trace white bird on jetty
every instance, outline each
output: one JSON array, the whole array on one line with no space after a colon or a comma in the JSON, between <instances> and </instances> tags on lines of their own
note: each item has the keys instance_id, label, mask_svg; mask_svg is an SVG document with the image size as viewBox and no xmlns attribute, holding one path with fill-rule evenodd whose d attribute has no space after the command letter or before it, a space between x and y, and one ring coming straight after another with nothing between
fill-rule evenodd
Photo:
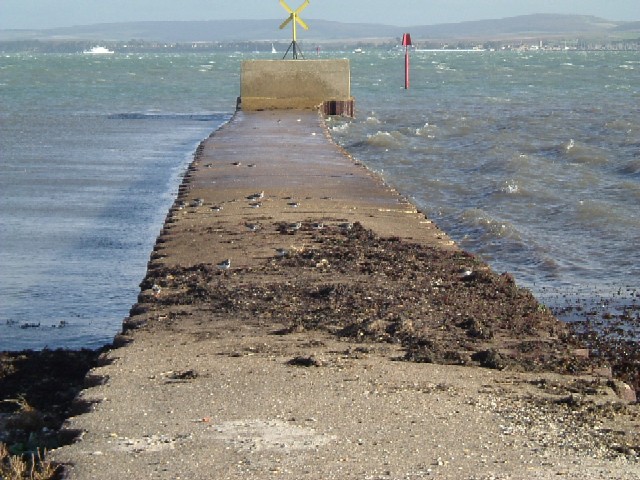
<instances>
[{"instance_id":1,"label":"white bird on jetty","mask_svg":"<svg viewBox=\"0 0 640 480\"><path fill-rule=\"evenodd\" d=\"M230 259L226 259L221 262L217 264L217 267L222 270L227 270L230 268L231 264L231 260Z\"/></svg>"},{"instance_id":2,"label":"white bird on jetty","mask_svg":"<svg viewBox=\"0 0 640 480\"><path fill-rule=\"evenodd\" d=\"M298 231L302 227L302 223L300 222L296 222L294 223L289 223L287 226L287 230L292 231Z\"/></svg>"},{"instance_id":3,"label":"white bird on jetty","mask_svg":"<svg viewBox=\"0 0 640 480\"><path fill-rule=\"evenodd\" d=\"M246 197L249 200L258 200L264 198L264 191L260 191L262 192L255 193L250 195Z\"/></svg>"},{"instance_id":4,"label":"white bird on jetty","mask_svg":"<svg viewBox=\"0 0 640 480\"><path fill-rule=\"evenodd\" d=\"M467 267L462 267L458 272L460 276L459 278L464 281L468 281L473 280L476 276L476 274L471 268Z\"/></svg>"}]
</instances>

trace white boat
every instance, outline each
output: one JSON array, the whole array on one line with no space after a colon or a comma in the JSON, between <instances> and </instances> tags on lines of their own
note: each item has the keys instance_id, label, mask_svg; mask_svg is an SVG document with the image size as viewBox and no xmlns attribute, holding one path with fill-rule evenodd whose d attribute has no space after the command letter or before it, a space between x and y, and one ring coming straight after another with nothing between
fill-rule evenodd
<instances>
[{"instance_id":1,"label":"white boat","mask_svg":"<svg viewBox=\"0 0 640 480\"><path fill-rule=\"evenodd\" d=\"M96 46L88 50L86 50L82 53L86 54L95 55L99 55L114 54L115 52L104 47L100 46Z\"/></svg>"},{"instance_id":2,"label":"white boat","mask_svg":"<svg viewBox=\"0 0 640 480\"><path fill-rule=\"evenodd\" d=\"M278 53L275 47L274 46L273 42L272 45L272 49L271 53L273 54L277 54Z\"/></svg>"}]
</instances>

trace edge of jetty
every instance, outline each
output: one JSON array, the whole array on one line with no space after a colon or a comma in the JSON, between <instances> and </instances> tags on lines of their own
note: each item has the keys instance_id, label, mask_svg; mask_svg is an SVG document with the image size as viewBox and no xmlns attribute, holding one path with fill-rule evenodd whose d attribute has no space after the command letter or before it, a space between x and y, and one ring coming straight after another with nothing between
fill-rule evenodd
<instances>
[{"instance_id":1,"label":"edge of jetty","mask_svg":"<svg viewBox=\"0 0 640 480\"><path fill-rule=\"evenodd\" d=\"M53 452L53 459L66 465L66 478L311 478L443 478L638 478L637 408L626 385L611 378L611 370L592 364L586 351L573 344L569 331L525 290L518 288L508 274L498 275L472 255L462 251L408 201L332 142L317 108L354 112L347 63L335 63L335 69L308 61L243 65L242 111L200 145L155 246L137 304L133 306L113 349L102 355L77 401L85 411L67 420L64 431L78 440Z\"/></svg>"}]
</instances>

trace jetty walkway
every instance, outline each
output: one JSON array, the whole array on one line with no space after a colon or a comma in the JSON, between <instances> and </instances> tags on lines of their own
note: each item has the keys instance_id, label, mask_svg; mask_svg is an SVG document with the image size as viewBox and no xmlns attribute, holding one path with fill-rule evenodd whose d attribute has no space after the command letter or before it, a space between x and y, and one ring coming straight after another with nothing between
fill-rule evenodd
<instances>
[{"instance_id":1,"label":"jetty walkway","mask_svg":"<svg viewBox=\"0 0 640 480\"><path fill-rule=\"evenodd\" d=\"M552 359L576 360L562 339L562 327L506 276L496 274L463 251L401 195L331 141L322 118L314 111L279 110L240 113L200 145L156 244L139 297L117 341L120 347L110 351L89 378L93 385L81 393L87 412L67 420L66 429L79 434L79 441L52 452L53 460L66 464L68 479L447 479L640 478L640 468L626 456L611 450L626 414L609 417L562 400L576 394L591 405L621 404L607 378L561 376L534 364Z\"/></svg>"}]
</instances>

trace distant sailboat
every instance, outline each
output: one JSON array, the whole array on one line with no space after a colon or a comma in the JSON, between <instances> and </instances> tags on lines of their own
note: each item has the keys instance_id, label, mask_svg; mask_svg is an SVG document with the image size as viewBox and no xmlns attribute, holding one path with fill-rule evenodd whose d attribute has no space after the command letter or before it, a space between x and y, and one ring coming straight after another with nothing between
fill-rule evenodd
<instances>
[{"instance_id":1,"label":"distant sailboat","mask_svg":"<svg viewBox=\"0 0 640 480\"><path fill-rule=\"evenodd\" d=\"M276 54L278 53L274 46L273 42L272 44L272 48L271 52L272 54Z\"/></svg>"}]
</instances>

